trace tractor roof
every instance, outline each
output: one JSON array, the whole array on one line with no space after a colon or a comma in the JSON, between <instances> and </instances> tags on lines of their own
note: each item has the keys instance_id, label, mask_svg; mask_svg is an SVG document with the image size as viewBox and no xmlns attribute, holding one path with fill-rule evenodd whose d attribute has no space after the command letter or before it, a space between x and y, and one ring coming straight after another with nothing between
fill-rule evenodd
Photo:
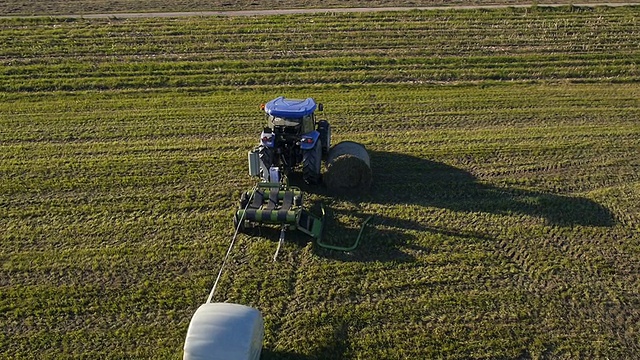
<instances>
[{"instance_id":1,"label":"tractor roof","mask_svg":"<svg viewBox=\"0 0 640 360\"><path fill-rule=\"evenodd\" d=\"M313 98L308 98L303 100L297 99L287 99L283 97L279 97L270 101L266 104L264 109L267 114L278 117L287 118L299 118L313 113L317 106Z\"/></svg>"}]
</instances>

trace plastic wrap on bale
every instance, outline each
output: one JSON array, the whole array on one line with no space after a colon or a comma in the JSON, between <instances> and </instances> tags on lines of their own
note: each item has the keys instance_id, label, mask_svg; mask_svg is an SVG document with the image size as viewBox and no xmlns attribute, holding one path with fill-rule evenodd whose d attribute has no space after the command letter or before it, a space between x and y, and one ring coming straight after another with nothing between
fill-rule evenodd
<instances>
[{"instance_id":1,"label":"plastic wrap on bale","mask_svg":"<svg viewBox=\"0 0 640 360\"><path fill-rule=\"evenodd\" d=\"M193 316L188 329L184 347L184 360L259 360L261 352L264 333L264 325L261 313L257 309L243 305L228 303L205 303L199 307Z\"/></svg>"}]
</instances>

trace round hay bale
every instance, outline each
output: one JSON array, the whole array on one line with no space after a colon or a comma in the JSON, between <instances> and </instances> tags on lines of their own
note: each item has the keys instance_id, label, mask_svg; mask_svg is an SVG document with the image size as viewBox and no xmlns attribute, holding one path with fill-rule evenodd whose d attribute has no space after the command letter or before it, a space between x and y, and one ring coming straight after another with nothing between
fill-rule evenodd
<instances>
[{"instance_id":1,"label":"round hay bale","mask_svg":"<svg viewBox=\"0 0 640 360\"><path fill-rule=\"evenodd\" d=\"M364 145L350 141L344 141L332 147L328 153L326 162L327 170L324 175L324 182L330 192L338 194L357 193L362 193L369 190L372 182L372 174L369 156Z\"/></svg>"}]
</instances>

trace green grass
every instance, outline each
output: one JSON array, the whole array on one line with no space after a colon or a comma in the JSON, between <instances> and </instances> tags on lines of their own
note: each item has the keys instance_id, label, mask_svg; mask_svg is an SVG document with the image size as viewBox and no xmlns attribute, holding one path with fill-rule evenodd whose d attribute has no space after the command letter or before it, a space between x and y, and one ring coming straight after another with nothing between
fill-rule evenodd
<instances>
[{"instance_id":1,"label":"green grass","mask_svg":"<svg viewBox=\"0 0 640 360\"><path fill-rule=\"evenodd\" d=\"M2 25L0 55L6 59L0 82L0 91L98 90L122 89L181 88L202 90L227 86L347 84L467 82L472 81L504 80L531 81L555 79L559 80L632 82L638 79L638 53L634 42L639 34L635 8L619 10L567 8L562 11L549 10L459 11L454 18L448 11L337 15L329 14L310 17L291 16L244 18L207 18L124 20L60 20L41 19L5 21Z\"/></svg>"},{"instance_id":2,"label":"green grass","mask_svg":"<svg viewBox=\"0 0 640 360\"><path fill-rule=\"evenodd\" d=\"M312 96L325 104L325 117L332 122L335 142L352 139L368 146L375 180L370 194L356 198L332 198L321 189L310 189L308 205L316 208L322 201L331 211L325 241L343 244L352 242L366 216L375 215L359 248L348 254L323 250L301 235L292 234L273 264L278 229L264 230L261 236L240 236L214 299L255 306L265 317L264 359L389 358L638 358L640 330L640 206L640 87L638 80L638 9L561 9L424 12L259 17L114 20L21 19L0 21L0 281L0 358L180 358L187 327L195 309L206 299L233 233L231 218L240 193L253 185L246 172L246 152L254 146L264 120L257 106L280 94L292 97Z\"/></svg>"}]
</instances>

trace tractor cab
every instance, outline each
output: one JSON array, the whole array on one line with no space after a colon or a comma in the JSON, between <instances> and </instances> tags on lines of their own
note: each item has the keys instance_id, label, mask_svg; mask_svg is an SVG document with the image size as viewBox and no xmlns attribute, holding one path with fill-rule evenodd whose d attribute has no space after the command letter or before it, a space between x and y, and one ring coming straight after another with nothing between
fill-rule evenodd
<instances>
[{"instance_id":1,"label":"tractor cab","mask_svg":"<svg viewBox=\"0 0 640 360\"><path fill-rule=\"evenodd\" d=\"M274 134L299 135L307 134L313 132L316 128L315 109L322 111L322 104L316 104L313 98L308 98L304 100L292 99L287 99L283 97L279 97L262 106L267 118L267 126Z\"/></svg>"},{"instance_id":2,"label":"tractor cab","mask_svg":"<svg viewBox=\"0 0 640 360\"><path fill-rule=\"evenodd\" d=\"M325 120L316 121L315 110L323 111L323 105L315 102L314 98L300 99L291 99L280 96L261 106L267 120L267 125L261 133L259 146L249 153L250 175L259 177L266 182L279 182L284 179L297 167L301 164L304 181L310 184L318 184L321 179L321 161L329 151L331 138L331 131L329 123Z\"/></svg>"}]
</instances>

